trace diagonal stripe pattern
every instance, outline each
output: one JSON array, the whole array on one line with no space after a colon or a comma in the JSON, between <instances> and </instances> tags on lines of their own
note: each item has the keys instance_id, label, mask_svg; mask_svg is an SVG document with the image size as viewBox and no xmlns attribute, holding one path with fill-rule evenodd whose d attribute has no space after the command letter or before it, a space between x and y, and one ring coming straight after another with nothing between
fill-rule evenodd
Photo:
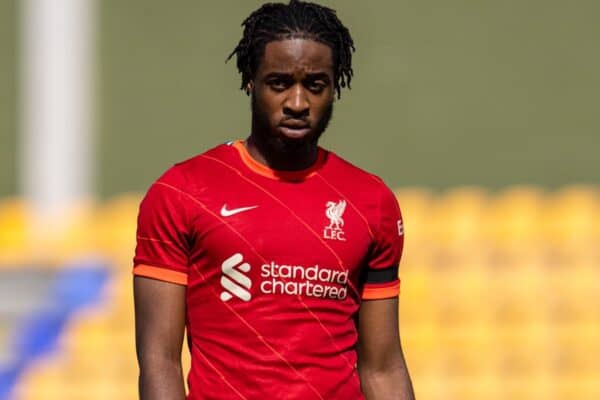
<instances>
[{"instance_id":1,"label":"diagonal stripe pattern","mask_svg":"<svg viewBox=\"0 0 600 400\"><path fill-rule=\"evenodd\" d=\"M187 197L209 214L224 224L251 248L254 254L264 262L267 260L257 251L249 240L217 214L211 211L206 205L193 195L179 188L164 182L156 182L155 184L167 187ZM255 328L224 301L224 303L231 312L247 327L275 354L286 363L286 365L305 381L312 391L316 393L322 399L319 393L309 381L298 371L292 366L290 362L279 353L262 335L257 332ZM337 345L331 333L315 313L303 300L300 296L295 297L306 310L317 322L330 339L332 346L337 349L341 358L344 359L353 374L357 374L355 367ZM211 157L203 156L221 165L238 175L241 179L254 186L284 206L300 222L305 226L308 227L305 221L298 216L271 193L261 186L244 177L240 171L224 163L220 160ZM338 259L338 263L342 270L345 269L341 260L337 254L324 241L320 239L321 243L332 252L334 256ZM204 281L205 279L195 264L192 265ZM358 293L357 289L349 282L349 287L356 293ZM312 229L308 228L312 233L318 236Z\"/></svg>"}]
</instances>

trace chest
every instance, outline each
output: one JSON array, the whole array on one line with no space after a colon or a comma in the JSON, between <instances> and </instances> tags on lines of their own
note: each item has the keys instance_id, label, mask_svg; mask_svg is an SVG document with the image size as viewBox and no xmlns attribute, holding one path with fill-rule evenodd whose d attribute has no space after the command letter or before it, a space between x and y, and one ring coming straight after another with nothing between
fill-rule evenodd
<instances>
[{"instance_id":1,"label":"chest","mask_svg":"<svg viewBox=\"0 0 600 400\"><path fill-rule=\"evenodd\" d=\"M369 221L370 204L359 197L350 195L313 183L291 184L273 184L267 187L250 183L242 185L221 184L213 188L207 187L198 198L202 206L192 220L194 235L192 256L218 263L237 253L244 254L245 259L253 259L255 264L326 265L333 269L345 269L353 271L361 267L372 243Z\"/></svg>"}]
</instances>

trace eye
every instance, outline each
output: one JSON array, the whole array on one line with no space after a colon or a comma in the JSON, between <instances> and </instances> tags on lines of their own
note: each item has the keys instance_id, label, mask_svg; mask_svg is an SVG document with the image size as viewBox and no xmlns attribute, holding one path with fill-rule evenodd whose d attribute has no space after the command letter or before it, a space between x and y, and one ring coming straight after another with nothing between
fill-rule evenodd
<instances>
[{"instance_id":1,"label":"eye","mask_svg":"<svg viewBox=\"0 0 600 400\"><path fill-rule=\"evenodd\" d=\"M321 93L327 86L326 82L322 80L315 80L311 81L308 81L306 85L309 90L314 93L317 94Z\"/></svg>"},{"instance_id":2,"label":"eye","mask_svg":"<svg viewBox=\"0 0 600 400\"><path fill-rule=\"evenodd\" d=\"M271 89L275 90L276 91L282 91L286 89L288 85L288 83L284 80L280 78L276 78L269 80L267 83Z\"/></svg>"}]
</instances>

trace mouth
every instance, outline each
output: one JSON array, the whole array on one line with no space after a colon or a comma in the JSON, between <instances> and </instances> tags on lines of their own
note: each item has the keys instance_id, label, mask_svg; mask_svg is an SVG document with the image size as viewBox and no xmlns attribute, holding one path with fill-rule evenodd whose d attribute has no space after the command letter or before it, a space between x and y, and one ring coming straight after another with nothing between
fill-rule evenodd
<instances>
[{"instance_id":1,"label":"mouth","mask_svg":"<svg viewBox=\"0 0 600 400\"><path fill-rule=\"evenodd\" d=\"M310 125L303 121L287 121L279 125L279 131L287 137L296 139L301 138L307 135L311 130Z\"/></svg>"}]
</instances>

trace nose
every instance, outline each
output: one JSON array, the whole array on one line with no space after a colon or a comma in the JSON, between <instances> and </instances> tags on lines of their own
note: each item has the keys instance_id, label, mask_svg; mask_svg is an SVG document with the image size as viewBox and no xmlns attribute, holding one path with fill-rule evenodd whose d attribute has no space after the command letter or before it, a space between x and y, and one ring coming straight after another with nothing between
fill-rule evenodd
<instances>
[{"instance_id":1,"label":"nose","mask_svg":"<svg viewBox=\"0 0 600 400\"><path fill-rule=\"evenodd\" d=\"M304 88L299 83L290 89L289 94L285 100L283 112L287 115L294 117L304 117L308 116L309 112L309 104L307 94Z\"/></svg>"}]
</instances>

